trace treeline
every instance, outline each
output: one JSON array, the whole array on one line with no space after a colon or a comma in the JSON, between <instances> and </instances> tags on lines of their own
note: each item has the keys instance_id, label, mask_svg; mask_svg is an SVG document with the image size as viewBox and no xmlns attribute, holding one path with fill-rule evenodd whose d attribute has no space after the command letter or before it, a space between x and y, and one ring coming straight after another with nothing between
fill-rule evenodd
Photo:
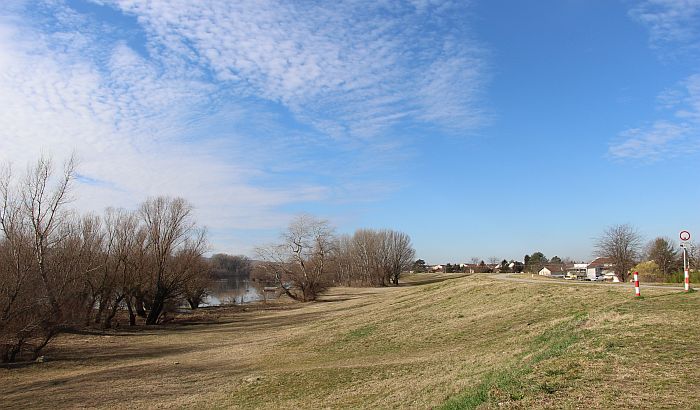
<instances>
[{"instance_id":1,"label":"treeline","mask_svg":"<svg viewBox=\"0 0 700 410\"><path fill-rule=\"evenodd\" d=\"M314 300L324 290L331 285L352 286L377 286L398 285L401 273L410 269L414 261L415 252L408 234L387 229L383 230L359 229L352 235L336 235L334 230L327 221L308 215L302 215L293 220L287 229L281 236L281 242L257 249L258 254L265 262L257 266L257 278L264 277L266 281L276 284L291 298L302 301Z\"/></svg>"},{"instance_id":2,"label":"treeline","mask_svg":"<svg viewBox=\"0 0 700 410\"><path fill-rule=\"evenodd\" d=\"M358 286L398 285L401 273L410 269L415 255L409 236L398 231L362 229L351 235L337 235L327 221L306 215L296 218L283 233L279 243L258 249L265 262L253 264L245 257L216 254L210 260L203 256L206 249L206 233L193 219L192 206L182 198L157 197L148 199L135 211L109 208L102 214L80 214L69 208L71 186L75 176L74 160L68 161L60 175L55 175L50 160L41 159L18 179L7 166L0 175L0 362L10 362L22 357L35 356L59 333L87 327L112 328L121 310L131 326L161 324L170 312L185 304L194 309L202 303L215 281L254 276L254 280L274 285L293 299L310 302L331 285Z\"/></svg>"},{"instance_id":3,"label":"treeline","mask_svg":"<svg viewBox=\"0 0 700 410\"><path fill-rule=\"evenodd\" d=\"M415 252L412 246L410 237L405 233L387 229L381 230L359 229L352 236L348 235L341 236L337 239L334 257L335 284L347 286L385 286L389 284L398 285L401 273L410 269L414 262Z\"/></svg>"},{"instance_id":4,"label":"treeline","mask_svg":"<svg viewBox=\"0 0 700 410\"><path fill-rule=\"evenodd\" d=\"M411 268L412 272L421 273L432 271L438 271L446 273L492 273L496 272L503 273L519 273L523 271L524 266L522 262L504 259L498 264L498 258L494 257L489 258L489 264L477 257L473 257L470 264L464 263L447 263L444 265L428 266L422 258L414 261Z\"/></svg>"},{"instance_id":5,"label":"treeline","mask_svg":"<svg viewBox=\"0 0 700 410\"><path fill-rule=\"evenodd\" d=\"M125 305L131 325L135 325L139 316L146 325L155 324L162 320L165 313L187 300L193 306L198 305L206 294L209 266L203 255L206 243L204 229L197 226L192 216L192 206L182 199L161 197L146 200L136 211L108 209L101 215L90 214L80 215L66 207L70 199L70 189L74 176L74 162L69 160L60 176L53 175L50 160L42 159L21 178L15 178L8 166L0 176L0 345L0 361L8 362L29 354L37 356L52 338L61 332L87 326L111 327L116 314Z\"/></svg>"},{"instance_id":6,"label":"treeline","mask_svg":"<svg viewBox=\"0 0 700 410\"><path fill-rule=\"evenodd\" d=\"M211 267L210 276L212 280L223 280L238 279L245 280L250 279L251 273L253 269L253 263L248 257L241 255L232 255L217 253L210 258L210 263Z\"/></svg>"}]
</instances>

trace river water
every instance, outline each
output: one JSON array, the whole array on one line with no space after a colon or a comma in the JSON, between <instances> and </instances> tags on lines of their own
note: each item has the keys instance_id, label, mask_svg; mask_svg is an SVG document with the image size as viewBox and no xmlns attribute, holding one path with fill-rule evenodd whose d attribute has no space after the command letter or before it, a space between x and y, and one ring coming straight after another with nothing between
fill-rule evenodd
<instances>
[{"instance_id":1,"label":"river water","mask_svg":"<svg viewBox=\"0 0 700 410\"><path fill-rule=\"evenodd\" d=\"M218 306L230 304L244 304L263 300L262 291L255 286L250 280L242 278L229 278L215 281L212 286L212 290L205 300L202 306Z\"/></svg>"}]
</instances>

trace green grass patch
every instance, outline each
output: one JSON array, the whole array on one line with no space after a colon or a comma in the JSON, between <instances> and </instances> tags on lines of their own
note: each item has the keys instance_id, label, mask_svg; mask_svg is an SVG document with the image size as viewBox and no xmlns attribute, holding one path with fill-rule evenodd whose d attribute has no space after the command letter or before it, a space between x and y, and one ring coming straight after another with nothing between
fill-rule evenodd
<instances>
[{"instance_id":1,"label":"green grass patch","mask_svg":"<svg viewBox=\"0 0 700 410\"><path fill-rule=\"evenodd\" d=\"M474 409L481 405L490 401L494 398L494 392L512 391L511 397L515 400L522 399L521 384L522 375L511 372L501 371L499 372L491 372L487 374L482 382L465 392L447 401L441 408L442 410Z\"/></svg>"},{"instance_id":2,"label":"green grass patch","mask_svg":"<svg viewBox=\"0 0 700 410\"><path fill-rule=\"evenodd\" d=\"M377 325L371 324L373 325L367 325L353 330L347 334L343 340L346 342L350 342L362 339L367 337L374 333L377 329Z\"/></svg>"},{"instance_id":3,"label":"green grass patch","mask_svg":"<svg viewBox=\"0 0 700 410\"><path fill-rule=\"evenodd\" d=\"M485 404L494 404L508 402L519 401L527 395L534 393L538 390L551 395L563 387L560 383L547 381L534 385L527 380L527 376L532 372L535 366L544 361L562 356L568 348L581 339L581 326L588 318L587 313L577 313L570 319L559 323L548 329L533 340L529 348L507 368L489 372L478 385L457 396L450 399L440 408L444 410L467 409L473 409ZM549 370L554 375L566 374L566 370L558 369Z\"/></svg>"},{"instance_id":4,"label":"green grass patch","mask_svg":"<svg viewBox=\"0 0 700 410\"><path fill-rule=\"evenodd\" d=\"M449 400L440 408L444 410L473 409L485 403L493 401L498 397L505 397L511 401L516 401L522 399L524 387L522 383L523 370L518 369L516 370L503 370L489 373L485 376L483 381L473 388L464 393Z\"/></svg>"}]
</instances>

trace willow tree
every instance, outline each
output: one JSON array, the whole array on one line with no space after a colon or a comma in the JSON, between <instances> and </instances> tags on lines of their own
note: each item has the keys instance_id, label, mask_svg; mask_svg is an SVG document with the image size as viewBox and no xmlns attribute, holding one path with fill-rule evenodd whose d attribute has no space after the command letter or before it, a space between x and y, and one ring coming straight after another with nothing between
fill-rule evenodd
<instances>
[{"instance_id":1,"label":"willow tree","mask_svg":"<svg viewBox=\"0 0 700 410\"><path fill-rule=\"evenodd\" d=\"M158 322L168 303L184 298L187 284L203 273L201 269L201 260L206 248L205 231L197 227L192 214L192 206L185 200L181 198L157 197L148 200L142 204L139 213L142 219L145 231L146 268L149 274L150 284L148 291L149 303L149 311L146 320L146 324L154 324Z\"/></svg>"}]
</instances>

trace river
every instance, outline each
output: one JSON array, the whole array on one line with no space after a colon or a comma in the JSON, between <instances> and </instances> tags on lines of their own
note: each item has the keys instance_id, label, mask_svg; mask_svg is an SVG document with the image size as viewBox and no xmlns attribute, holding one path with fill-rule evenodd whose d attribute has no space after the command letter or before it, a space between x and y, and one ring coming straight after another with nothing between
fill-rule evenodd
<instances>
[{"instance_id":1,"label":"river","mask_svg":"<svg viewBox=\"0 0 700 410\"><path fill-rule=\"evenodd\" d=\"M213 283L211 292L204 301L203 306L218 306L230 304L244 304L263 300L262 292L249 279L237 278L230 278L217 280Z\"/></svg>"}]
</instances>

